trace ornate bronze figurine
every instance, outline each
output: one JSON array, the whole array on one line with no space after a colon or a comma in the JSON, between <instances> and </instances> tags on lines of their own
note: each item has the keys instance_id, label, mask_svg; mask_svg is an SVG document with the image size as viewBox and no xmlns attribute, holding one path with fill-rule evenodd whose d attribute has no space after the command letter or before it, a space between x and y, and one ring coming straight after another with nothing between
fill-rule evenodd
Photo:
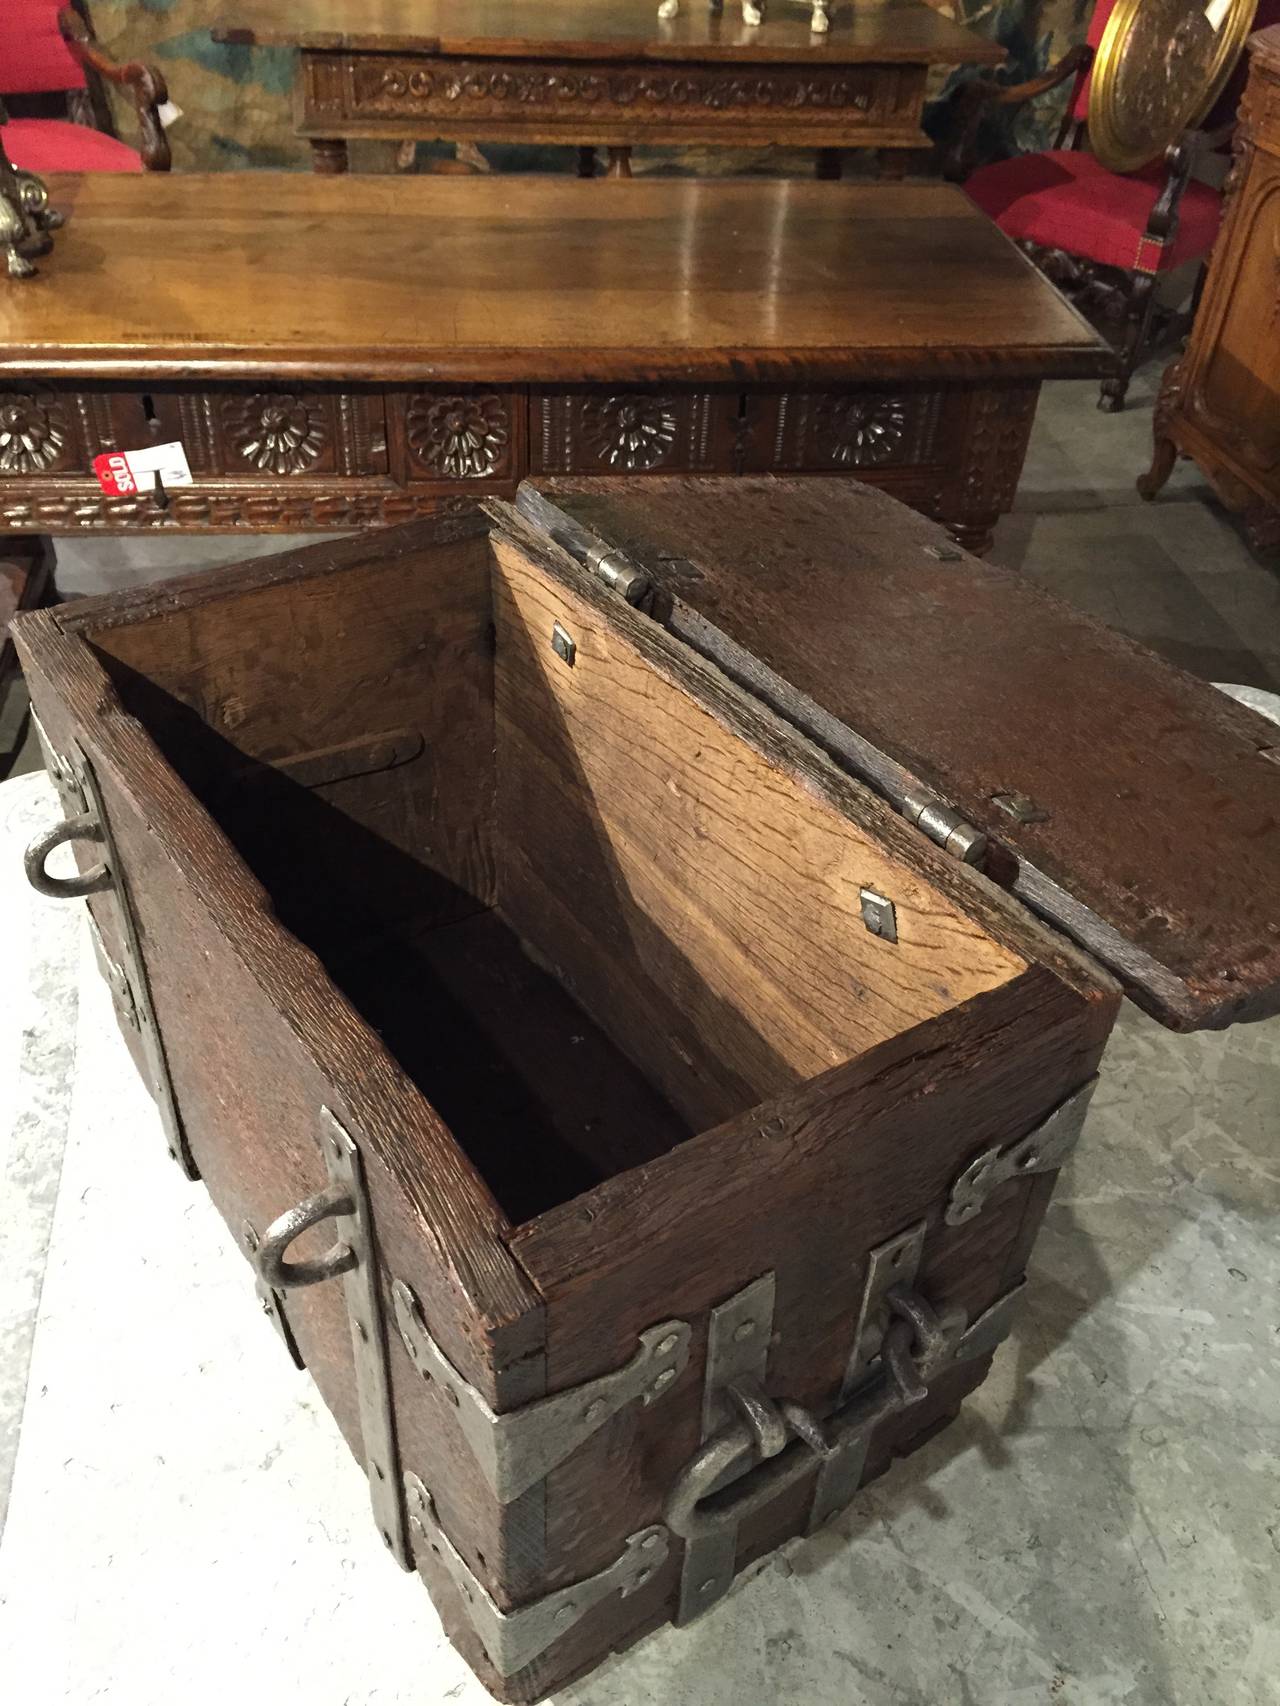
<instances>
[{"instance_id":1,"label":"ornate bronze figurine","mask_svg":"<svg viewBox=\"0 0 1280 1706\"><path fill-rule=\"evenodd\" d=\"M14 166L7 155L2 134L8 114L0 102L0 247L4 249L9 276L16 278L30 277L37 272L31 257L46 254L52 247L51 232L64 224L64 216L49 206L48 192L42 181L34 174Z\"/></svg>"}]
</instances>

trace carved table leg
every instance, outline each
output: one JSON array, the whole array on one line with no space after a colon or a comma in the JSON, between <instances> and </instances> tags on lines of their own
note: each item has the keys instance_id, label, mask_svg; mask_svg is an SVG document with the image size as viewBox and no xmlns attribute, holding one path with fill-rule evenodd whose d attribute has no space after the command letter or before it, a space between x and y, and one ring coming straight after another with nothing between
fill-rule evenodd
<instances>
[{"instance_id":1,"label":"carved table leg","mask_svg":"<svg viewBox=\"0 0 1280 1706\"><path fill-rule=\"evenodd\" d=\"M1164 373L1153 414L1153 457L1150 469L1136 480L1136 487L1141 497L1148 501L1154 498L1169 478L1177 459L1177 446L1171 430L1171 422L1181 397L1181 382L1180 363L1175 361Z\"/></svg>"},{"instance_id":2,"label":"carved table leg","mask_svg":"<svg viewBox=\"0 0 1280 1706\"><path fill-rule=\"evenodd\" d=\"M577 149L577 177L582 178L592 179L596 174L597 158L595 146L582 146Z\"/></svg>"},{"instance_id":3,"label":"carved table leg","mask_svg":"<svg viewBox=\"0 0 1280 1706\"><path fill-rule=\"evenodd\" d=\"M1038 383L1018 382L976 387L971 391L967 414L957 440L956 456L935 512L957 543L981 557L992 547L995 523L1012 507L1033 424L1039 392Z\"/></svg>"},{"instance_id":4,"label":"carved table leg","mask_svg":"<svg viewBox=\"0 0 1280 1706\"><path fill-rule=\"evenodd\" d=\"M962 521L947 521L946 526L952 538L967 551L978 557L984 557L994 544L994 529L999 517L997 512L981 518Z\"/></svg>"},{"instance_id":5,"label":"carved table leg","mask_svg":"<svg viewBox=\"0 0 1280 1706\"><path fill-rule=\"evenodd\" d=\"M843 161L841 149L829 147L816 149L815 160L815 177L820 180L837 180L842 177Z\"/></svg>"},{"instance_id":6,"label":"carved table leg","mask_svg":"<svg viewBox=\"0 0 1280 1706\"><path fill-rule=\"evenodd\" d=\"M608 151L608 163L607 176L611 178L628 178L632 177L630 146L618 147L609 146Z\"/></svg>"},{"instance_id":7,"label":"carved table leg","mask_svg":"<svg viewBox=\"0 0 1280 1706\"><path fill-rule=\"evenodd\" d=\"M348 150L346 140L339 138L331 139L312 139L311 143L313 172L322 175L338 175L346 173L349 167Z\"/></svg>"}]
</instances>

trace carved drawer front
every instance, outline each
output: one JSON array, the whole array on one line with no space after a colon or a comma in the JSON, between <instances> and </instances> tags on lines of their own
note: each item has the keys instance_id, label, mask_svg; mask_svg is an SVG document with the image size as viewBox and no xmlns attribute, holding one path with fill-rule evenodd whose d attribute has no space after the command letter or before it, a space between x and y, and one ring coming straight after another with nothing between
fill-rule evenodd
<instances>
[{"instance_id":1,"label":"carved drawer front","mask_svg":"<svg viewBox=\"0 0 1280 1706\"><path fill-rule=\"evenodd\" d=\"M737 462L735 446L740 407L740 392L685 393L654 388L616 389L603 387L535 393L530 408L530 461L533 471L547 473L614 474L728 472Z\"/></svg>"},{"instance_id":2,"label":"carved drawer front","mask_svg":"<svg viewBox=\"0 0 1280 1706\"><path fill-rule=\"evenodd\" d=\"M900 99L898 68L886 66L796 68L765 65L741 68L677 64L636 67L599 62L544 62L355 55L308 62L305 87L313 121L328 111L355 120L386 119L470 124L488 119L566 126L648 118L686 121L691 127L735 120L765 122L787 113L807 125L828 119L838 127L894 112Z\"/></svg>"},{"instance_id":3,"label":"carved drawer front","mask_svg":"<svg viewBox=\"0 0 1280 1706\"><path fill-rule=\"evenodd\" d=\"M330 476L365 476L385 474L388 467L385 407L380 395L368 393L349 394L302 388L291 390L238 388L180 398L180 404L189 457L194 447L200 466L229 478L260 477L273 480Z\"/></svg>"},{"instance_id":4,"label":"carved drawer front","mask_svg":"<svg viewBox=\"0 0 1280 1706\"><path fill-rule=\"evenodd\" d=\"M743 440L744 471L843 472L870 474L887 468L921 466L936 458L943 393L894 388L861 388L854 390L803 390L761 395L751 400Z\"/></svg>"},{"instance_id":5,"label":"carved drawer front","mask_svg":"<svg viewBox=\"0 0 1280 1706\"><path fill-rule=\"evenodd\" d=\"M92 415L90 399L41 387L26 386L13 389L0 389L0 478L15 480L86 472L98 446L98 427Z\"/></svg>"},{"instance_id":6,"label":"carved drawer front","mask_svg":"<svg viewBox=\"0 0 1280 1706\"><path fill-rule=\"evenodd\" d=\"M393 473L399 482L412 486L424 483L460 491L483 485L510 485L523 474L526 437L526 400L523 392L454 386L393 393L388 403Z\"/></svg>"},{"instance_id":7,"label":"carved drawer front","mask_svg":"<svg viewBox=\"0 0 1280 1706\"><path fill-rule=\"evenodd\" d=\"M386 475L388 466L384 402L380 395L234 389L203 392L161 388L146 392L106 387L88 394L29 387L0 393L0 477L91 475L93 458L103 451L143 449L156 444L180 442L193 475L239 479Z\"/></svg>"}]
</instances>

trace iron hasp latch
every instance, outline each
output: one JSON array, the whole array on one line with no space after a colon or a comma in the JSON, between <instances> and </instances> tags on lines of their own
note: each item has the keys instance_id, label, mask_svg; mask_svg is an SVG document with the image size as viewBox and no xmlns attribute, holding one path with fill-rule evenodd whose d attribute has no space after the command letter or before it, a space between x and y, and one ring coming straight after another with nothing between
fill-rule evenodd
<instances>
[{"instance_id":1,"label":"iron hasp latch","mask_svg":"<svg viewBox=\"0 0 1280 1706\"><path fill-rule=\"evenodd\" d=\"M1033 1132L1003 1151L994 1147L976 1156L956 1178L950 1192L945 1213L946 1224L954 1226L962 1225L980 1213L990 1193L1011 1178L1059 1170L1078 1142L1098 1080L1096 1076L1064 1100Z\"/></svg>"}]
</instances>

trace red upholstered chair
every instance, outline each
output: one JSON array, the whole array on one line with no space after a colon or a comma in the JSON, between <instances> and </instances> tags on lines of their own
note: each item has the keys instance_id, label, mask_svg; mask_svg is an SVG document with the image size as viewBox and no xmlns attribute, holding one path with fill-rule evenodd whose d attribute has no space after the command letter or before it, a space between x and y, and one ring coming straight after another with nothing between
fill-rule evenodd
<instances>
[{"instance_id":1,"label":"red upholstered chair","mask_svg":"<svg viewBox=\"0 0 1280 1706\"><path fill-rule=\"evenodd\" d=\"M117 66L97 47L83 14L58 0L0 0L0 93L10 117L5 132L6 148L14 164L41 174L52 172L169 170L170 152L158 111L168 97L161 73L137 62ZM138 114L141 146L137 150L113 135L104 82L125 90Z\"/></svg>"},{"instance_id":2,"label":"red upholstered chair","mask_svg":"<svg viewBox=\"0 0 1280 1706\"><path fill-rule=\"evenodd\" d=\"M1012 87L980 79L963 86L958 97L959 135L948 156L948 175L964 178L967 194L1083 308L1120 323L1120 371L1104 380L1098 407L1113 411L1122 408L1134 366L1151 336L1158 279L1185 263L1206 260L1219 228L1220 192L1190 175L1200 151L1223 147L1230 136L1240 87L1237 82L1217 104L1209 122L1224 117L1221 128L1190 133L1169 149L1164 159L1130 175L1111 172L1088 150L1087 126L1091 63L1116 0L1097 0L1085 42L1042 76ZM1069 80L1074 84L1062 128L1053 149L1004 159L964 175L982 114L989 104L1014 105L1044 94ZM1257 13L1280 11L1280 0L1262 0Z\"/></svg>"}]
</instances>

